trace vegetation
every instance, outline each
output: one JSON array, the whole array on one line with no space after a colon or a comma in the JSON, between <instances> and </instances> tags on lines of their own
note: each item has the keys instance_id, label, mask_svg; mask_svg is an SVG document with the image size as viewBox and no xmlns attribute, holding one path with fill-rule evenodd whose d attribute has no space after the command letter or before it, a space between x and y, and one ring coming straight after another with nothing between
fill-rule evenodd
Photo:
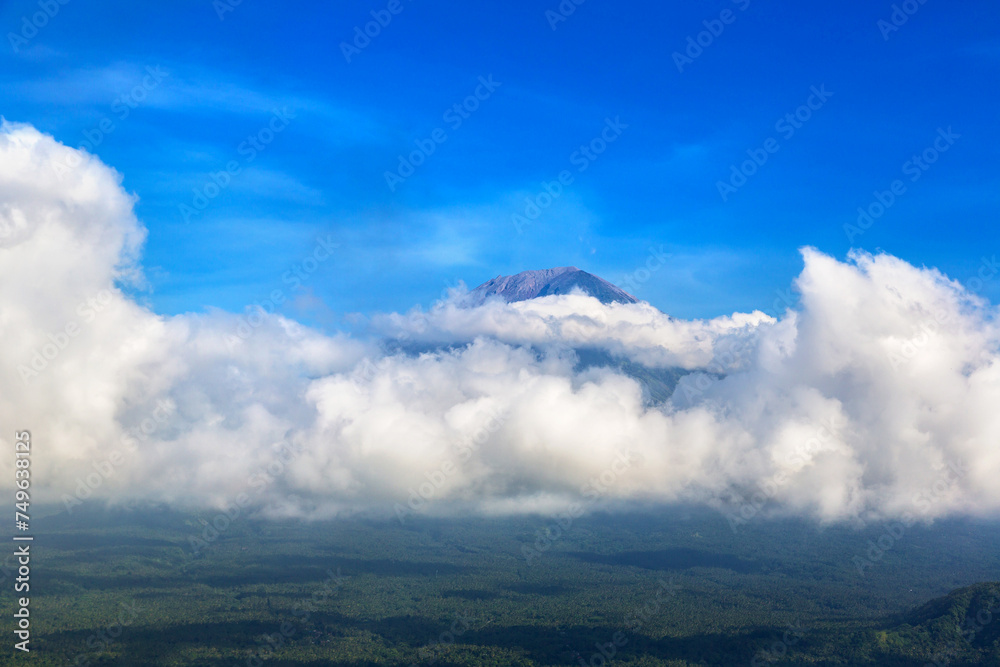
<instances>
[{"instance_id":1,"label":"vegetation","mask_svg":"<svg viewBox=\"0 0 1000 667\"><path fill-rule=\"evenodd\" d=\"M107 510L80 506L73 511L36 519L31 578L32 655L3 649L0 663L43 665L428 665L728 665L1000 665L1000 585L975 583L997 579L1000 568L1000 525L964 519L910 528L883 551L872 551L886 528L821 527L808 522L753 519L734 533L725 517L703 510L673 507L640 513L593 516L575 521L551 541L538 540L553 520L538 518L441 520L411 516L407 521L358 519L318 523L262 521L240 516L193 555L191 537L212 538L214 514L188 515L157 508ZM1 590L5 609L14 608L13 580L9 569Z\"/></svg>"}]
</instances>

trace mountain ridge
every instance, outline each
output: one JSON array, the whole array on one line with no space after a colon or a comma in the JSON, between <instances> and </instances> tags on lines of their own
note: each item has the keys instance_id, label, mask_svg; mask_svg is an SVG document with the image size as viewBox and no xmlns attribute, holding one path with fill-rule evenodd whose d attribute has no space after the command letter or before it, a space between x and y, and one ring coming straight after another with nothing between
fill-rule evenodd
<instances>
[{"instance_id":1,"label":"mountain ridge","mask_svg":"<svg viewBox=\"0 0 1000 667\"><path fill-rule=\"evenodd\" d=\"M530 270L507 276L500 275L483 283L469 292L469 304L474 305L481 305L490 297L499 297L508 303L553 295L568 294L578 289L606 304L615 303L638 303L638 299L618 287L603 279L573 266L567 266L538 270Z\"/></svg>"}]
</instances>

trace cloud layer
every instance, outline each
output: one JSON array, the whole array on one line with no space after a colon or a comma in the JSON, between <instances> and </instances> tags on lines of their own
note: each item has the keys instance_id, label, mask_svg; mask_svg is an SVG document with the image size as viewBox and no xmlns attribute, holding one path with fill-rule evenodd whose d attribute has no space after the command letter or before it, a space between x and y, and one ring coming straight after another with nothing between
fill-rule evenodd
<instances>
[{"instance_id":1,"label":"cloud layer","mask_svg":"<svg viewBox=\"0 0 1000 667\"><path fill-rule=\"evenodd\" d=\"M347 512L549 512L596 503L705 502L744 518L763 512L802 514L828 520L910 515L929 518L955 513L994 514L1000 507L1000 356L996 308L976 296L977 286L998 272L992 258L965 284L887 255L853 254L844 262L807 248L797 281L801 305L776 320L758 312L697 322L672 319L646 304L602 304L584 295L555 296L521 303L462 308L460 293L424 311L373 316L371 340L322 335L281 316L255 313L252 328L241 315L218 312L160 317L122 291L143 285L139 253L146 234L117 173L85 153L65 147L28 126L6 124L0 132L0 381L0 447L13 452L13 429L33 432L32 487L45 500L146 498L191 506L225 507L240 499L271 514L329 516ZM638 382L611 368L579 369L573 348L598 348L648 366L689 369L670 402L648 406ZM429 352L387 352L378 337L395 338ZM10 457L0 457L0 487L9 488L14 477Z\"/></svg>"}]
</instances>

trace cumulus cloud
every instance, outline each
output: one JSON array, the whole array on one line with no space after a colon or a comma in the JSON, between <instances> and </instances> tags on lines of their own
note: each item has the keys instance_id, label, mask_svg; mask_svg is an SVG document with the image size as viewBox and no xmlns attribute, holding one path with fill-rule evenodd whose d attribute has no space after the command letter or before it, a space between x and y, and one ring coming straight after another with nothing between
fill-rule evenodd
<instances>
[{"instance_id":1,"label":"cumulus cloud","mask_svg":"<svg viewBox=\"0 0 1000 667\"><path fill-rule=\"evenodd\" d=\"M991 514L1000 509L1000 373L996 308L975 295L976 287L890 256L853 253L844 262L807 248L796 284L801 305L776 319L757 312L695 322L671 318L647 304L605 304L581 294L464 308L460 293L424 311L373 316L371 339L323 335L278 315L261 316L249 336L238 315L217 311L164 318L138 303L122 290L142 285L140 254L145 234L118 174L86 153L63 146L28 126L5 123L0 130L0 357L4 370L0 395L0 447L13 451L13 428L32 430L32 488L46 500L146 498L190 506L225 507L241 500L272 515L330 516L350 512L551 512L601 503L654 505L677 501L710 503L731 514L794 513L830 520L906 515L927 518L957 513ZM594 348L651 368L688 369L670 401L650 406L639 382L615 367L581 367L575 349ZM0 458L0 486L14 478L10 458ZM992 258L973 280L989 279L998 271ZM407 342L400 348L379 343L385 337Z\"/></svg>"},{"instance_id":2,"label":"cumulus cloud","mask_svg":"<svg viewBox=\"0 0 1000 667\"><path fill-rule=\"evenodd\" d=\"M739 313L710 320L681 320L668 316L647 303L631 304L617 303L605 304L582 293L550 296L507 304L497 296L474 308L467 307L465 295L461 290L451 290L449 298L438 302L427 313L418 308L406 314L383 314L372 318L375 330L394 337L406 336L406 340L442 344L471 341L483 335L513 345L554 345L603 348L612 353L652 367L704 368L716 357L716 346L732 338L750 336L762 323L773 323L774 319L758 311L748 314Z\"/></svg>"}]
</instances>

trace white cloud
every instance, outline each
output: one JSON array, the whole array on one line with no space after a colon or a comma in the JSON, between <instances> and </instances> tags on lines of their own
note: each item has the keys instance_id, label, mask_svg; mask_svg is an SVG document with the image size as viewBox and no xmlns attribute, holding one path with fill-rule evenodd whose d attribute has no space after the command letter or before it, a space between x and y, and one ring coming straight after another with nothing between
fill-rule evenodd
<instances>
[{"instance_id":1,"label":"white cloud","mask_svg":"<svg viewBox=\"0 0 1000 667\"><path fill-rule=\"evenodd\" d=\"M441 348L421 355L381 354L376 342L320 334L283 317L265 317L244 339L238 336L240 315L222 313L161 317L128 298L117 285L142 280L138 259L145 234L118 173L26 126L4 124L0 136L0 361L6 370L0 393L0 447L12 451L13 428L33 433L32 489L52 501L83 491L98 498L156 498L176 503L221 506L244 494L273 513L327 515L362 509L384 510L417 497L423 511L550 512L574 501L727 503L764 492L770 509L833 520L905 513L928 518L953 513L995 513L1000 507L1000 371L996 310L955 281L887 255L853 254L846 263L807 248L797 285L801 306L778 321L756 312L696 322L673 319L644 304L607 306L581 294L463 309L457 296L428 310L376 316L377 330ZM648 365L726 371L688 376L666 405L647 406L638 382L609 369L577 370L573 347L599 347ZM14 480L10 458L0 460L2 486ZM72 156L83 157L80 167L59 173Z\"/></svg>"},{"instance_id":2,"label":"white cloud","mask_svg":"<svg viewBox=\"0 0 1000 667\"><path fill-rule=\"evenodd\" d=\"M384 314L373 317L373 326L386 335L395 336L405 333L412 340L439 343L471 340L480 336L488 336L511 344L583 346L601 347L649 366L664 367L702 368L708 365L715 355L712 349L728 336L750 336L759 325L775 321L761 312L702 320L686 321L667 316L647 303L606 305L584 294L557 295L507 304L500 300L492 300L478 308L464 308L462 292L458 291L425 312L417 308L406 314Z\"/></svg>"}]
</instances>

